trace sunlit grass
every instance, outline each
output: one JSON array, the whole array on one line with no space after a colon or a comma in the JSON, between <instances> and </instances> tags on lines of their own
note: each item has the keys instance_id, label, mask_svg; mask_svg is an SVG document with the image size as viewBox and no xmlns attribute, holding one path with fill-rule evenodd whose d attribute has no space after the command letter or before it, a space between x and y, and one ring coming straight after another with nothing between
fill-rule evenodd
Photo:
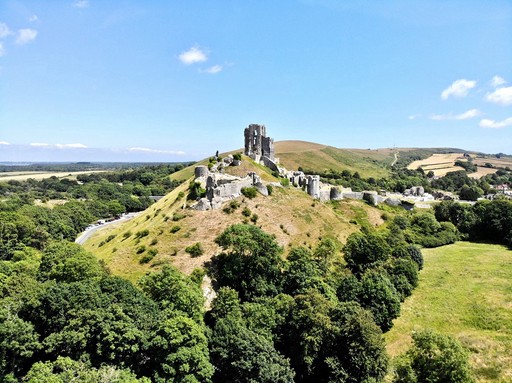
<instances>
[{"instance_id":1,"label":"sunlit grass","mask_svg":"<svg viewBox=\"0 0 512 383\"><path fill-rule=\"evenodd\" d=\"M412 331L429 328L442 333L454 336L471 351L470 359L478 382L512 382L512 252L505 247L497 245L463 242L459 242L455 244L434 249L424 249L425 266L420 275L420 284L411 297L403 304L401 316L396 320L393 328L386 336L388 352L394 357L407 349L411 340L410 335Z\"/></svg>"}]
</instances>

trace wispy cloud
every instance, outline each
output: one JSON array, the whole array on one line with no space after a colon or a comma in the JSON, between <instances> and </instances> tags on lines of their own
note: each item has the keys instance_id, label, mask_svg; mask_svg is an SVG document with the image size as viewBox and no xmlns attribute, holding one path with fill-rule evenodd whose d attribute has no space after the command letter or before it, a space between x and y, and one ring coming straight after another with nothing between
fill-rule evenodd
<instances>
[{"instance_id":1,"label":"wispy cloud","mask_svg":"<svg viewBox=\"0 0 512 383\"><path fill-rule=\"evenodd\" d=\"M455 115L451 114L446 114L442 115L440 114L432 115L429 119L441 121L442 120L465 120L477 117L477 116L481 115L481 112L477 109L472 109L463 113Z\"/></svg>"},{"instance_id":2,"label":"wispy cloud","mask_svg":"<svg viewBox=\"0 0 512 383\"><path fill-rule=\"evenodd\" d=\"M480 122L479 126L483 128L493 128L497 129L504 128L508 126L512 126L512 117L511 117L501 121L497 121L489 119L482 119Z\"/></svg>"},{"instance_id":3,"label":"wispy cloud","mask_svg":"<svg viewBox=\"0 0 512 383\"><path fill-rule=\"evenodd\" d=\"M195 63L207 61L208 58L206 53L204 51L197 47L193 47L188 50L184 52L182 52L179 56L180 61L186 65L190 65Z\"/></svg>"},{"instance_id":4,"label":"wispy cloud","mask_svg":"<svg viewBox=\"0 0 512 383\"><path fill-rule=\"evenodd\" d=\"M89 6L90 5L88 0L78 0L73 3L73 7L80 8L88 8Z\"/></svg>"},{"instance_id":5,"label":"wispy cloud","mask_svg":"<svg viewBox=\"0 0 512 383\"><path fill-rule=\"evenodd\" d=\"M2 42L0 42L0 57L1 57L5 54L5 50Z\"/></svg>"},{"instance_id":6,"label":"wispy cloud","mask_svg":"<svg viewBox=\"0 0 512 383\"><path fill-rule=\"evenodd\" d=\"M211 67L206 69L204 72L211 74L216 74L222 71L223 70L223 66L221 65L215 65Z\"/></svg>"},{"instance_id":7,"label":"wispy cloud","mask_svg":"<svg viewBox=\"0 0 512 383\"><path fill-rule=\"evenodd\" d=\"M16 39L16 44L17 44L21 45L26 44L32 41L37 37L38 31L34 29L22 29L18 30L18 36Z\"/></svg>"},{"instance_id":8,"label":"wispy cloud","mask_svg":"<svg viewBox=\"0 0 512 383\"><path fill-rule=\"evenodd\" d=\"M457 97L463 97L467 96L470 90L475 87L477 82L472 80L460 79L453 82L449 87L442 91L441 98L444 100L448 99L450 96Z\"/></svg>"},{"instance_id":9,"label":"wispy cloud","mask_svg":"<svg viewBox=\"0 0 512 383\"><path fill-rule=\"evenodd\" d=\"M4 38L12 34L12 32L6 24L2 22L0 22L0 38Z\"/></svg>"},{"instance_id":10,"label":"wispy cloud","mask_svg":"<svg viewBox=\"0 0 512 383\"><path fill-rule=\"evenodd\" d=\"M38 16L34 14L33 16L32 14L29 18L29 22L36 22L38 20Z\"/></svg>"},{"instance_id":11,"label":"wispy cloud","mask_svg":"<svg viewBox=\"0 0 512 383\"><path fill-rule=\"evenodd\" d=\"M497 75L493 77L491 81L491 86L495 88L502 85L506 83L506 80L500 76Z\"/></svg>"},{"instance_id":12,"label":"wispy cloud","mask_svg":"<svg viewBox=\"0 0 512 383\"><path fill-rule=\"evenodd\" d=\"M80 143L63 144L59 144L39 143L30 143L29 145L33 147L46 147L50 148L67 149L83 149L88 148L87 146Z\"/></svg>"},{"instance_id":13,"label":"wispy cloud","mask_svg":"<svg viewBox=\"0 0 512 383\"><path fill-rule=\"evenodd\" d=\"M512 105L512 86L510 87L504 87L498 88L494 91L493 92L486 95L486 99L491 102L498 104L505 105Z\"/></svg>"},{"instance_id":14,"label":"wispy cloud","mask_svg":"<svg viewBox=\"0 0 512 383\"><path fill-rule=\"evenodd\" d=\"M10 145L10 143L6 141L0 141L0 145Z\"/></svg>"},{"instance_id":15,"label":"wispy cloud","mask_svg":"<svg viewBox=\"0 0 512 383\"><path fill-rule=\"evenodd\" d=\"M187 154L183 151L179 151L165 150L156 149L141 147L133 147L128 149L129 151L136 152L154 153L165 154L182 155Z\"/></svg>"},{"instance_id":16,"label":"wispy cloud","mask_svg":"<svg viewBox=\"0 0 512 383\"><path fill-rule=\"evenodd\" d=\"M408 118L410 120L414 120L422 116L420 115L422 114L416 114L412 115L409 115Z\"/></svg>"}]
</instances>

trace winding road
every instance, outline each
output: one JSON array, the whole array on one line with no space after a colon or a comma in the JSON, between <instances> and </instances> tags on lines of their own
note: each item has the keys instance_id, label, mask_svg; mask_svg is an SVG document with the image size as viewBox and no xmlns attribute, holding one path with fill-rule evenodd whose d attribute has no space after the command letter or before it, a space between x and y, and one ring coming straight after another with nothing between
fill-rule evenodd
<instances>
[{"instance_id":1,"label":"winding road","mask_svg":"<svg viewBox=\"0 0 512 383\"><path fill-rule=\"evenodd\" d=\"M136 212L134 213L128 213L115 220L101 224L91 225L75 239L75 243L82 245L86 242L89 237L98 230L103 228L109 225L128 220L133 218L142 212Z\"/></svg>"}]
</instances>

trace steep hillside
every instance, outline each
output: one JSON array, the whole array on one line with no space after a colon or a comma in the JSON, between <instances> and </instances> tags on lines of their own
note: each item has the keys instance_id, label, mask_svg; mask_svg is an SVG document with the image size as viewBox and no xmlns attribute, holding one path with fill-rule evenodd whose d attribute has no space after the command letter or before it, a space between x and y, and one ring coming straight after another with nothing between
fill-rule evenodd
<instances>
[{"instance_id":1,"label":"steep hillside","mask_svg":"<svg viewBox=\"0 0 512 383\"><path fill-rule=\"evenodd\" d=\"M378 225L383 222L381 218L382 211L358 201L351 200L322 203L314 200L300 189L275 187L271 196L266 197L259 195L252 200L241 196L235 200L240 205L228 213L222 209L210 211L196 211L182 208L186 201L183 195L187 193L188 182L184 182L181 186L169 194L132 220L111 225L92 235L83 246L104 260L113 273L135 281L147 271L171 263L187 273L200 266L220 250L213 240L231 224L245 222L259 225L264 231L275 235L278 241L286 250L293 246L314 246L321 237L330 237L342 244L349 234L359 229L360 224ZM257 171L264 179L271 180L273 177L257 165L247 160L244 165L245 170ZM204 250L204 255L192 257L184 249L199 242ZM159 252L147 263L143 264L139 262L152 251ZM243 168L230 168L230 170L239 171ZM229 201L223 207L230 207Z\"/></svg>"},{"instance_id":2,"label":"steep hillside","mask_svg":"<svg viewBox=\"0 0 512 383\"><path fill-rule=\"evenodd\" d=\"M275 143L275 147L276 157L280 158L280 163L289 170L296 170L299 166L306 170L311 170L317 172L324 172L331 169L337 171L348 170L352 172L358 171L362 177L383 177L389 174L390 167L394 159L394 151L391 149L364 150L366 149L341 149L330 146L323 145L301 141L281 141Z\"/></svg>"}]
</instances>

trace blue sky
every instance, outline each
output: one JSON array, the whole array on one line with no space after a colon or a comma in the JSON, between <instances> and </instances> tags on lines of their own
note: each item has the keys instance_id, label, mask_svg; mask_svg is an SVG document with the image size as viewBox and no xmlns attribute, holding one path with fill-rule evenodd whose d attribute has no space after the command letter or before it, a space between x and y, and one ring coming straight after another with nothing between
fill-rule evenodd
<instances>
[{"instance_id":1,"label":"blue sky","mask_svg":"<svg viewBox=\"0 0 512 383\"><path fill-rule=\"evenodd\" d=\"M512 1L336 1L332 0L272 1L206 1L55 0L41 1L1 0L0 5L0 161L87 161L175 161L200 159L216 152L232 150L243 146L243 129L250 123L266 124L268 134L278 140L304 140L346 148L419 147L457 147L469 150L512 153Z\"/></svg>"}]
</instances>

